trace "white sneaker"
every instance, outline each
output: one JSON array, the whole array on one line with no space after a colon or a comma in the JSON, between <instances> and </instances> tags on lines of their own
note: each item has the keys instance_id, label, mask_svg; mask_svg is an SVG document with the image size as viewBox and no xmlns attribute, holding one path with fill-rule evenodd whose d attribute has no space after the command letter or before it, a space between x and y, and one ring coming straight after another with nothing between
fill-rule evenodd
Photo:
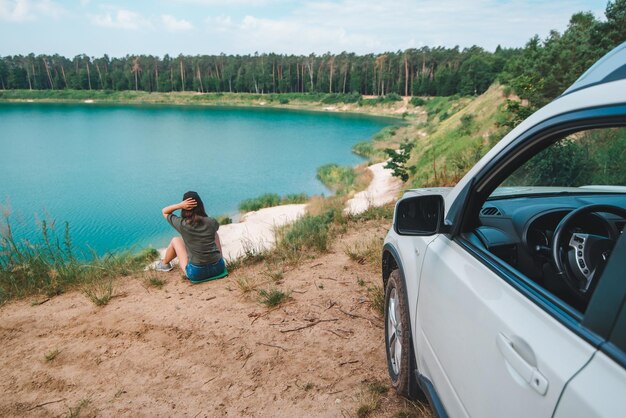
<instances>
[{"instance_id":1,"label":"white sneaker","mask_svg":"<svg viewBox=\"0 0 626 418\"><path fill-rule=\"evenodd\" d=\"M171 264L172 263L169 263L163 264L162 261L159 261L154 268L156 270L154 271L163 272L168 272L172 270L173 268Z\"/></svg>"}]
</instances>

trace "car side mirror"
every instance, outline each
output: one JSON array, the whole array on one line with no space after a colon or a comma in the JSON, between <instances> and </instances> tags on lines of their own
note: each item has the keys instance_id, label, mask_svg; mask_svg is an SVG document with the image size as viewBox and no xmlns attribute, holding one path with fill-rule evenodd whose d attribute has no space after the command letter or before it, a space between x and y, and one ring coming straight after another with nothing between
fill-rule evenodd
<instances>
[{"instance_id":1,"label":"car side mirror","mask_svg":"<svg viewBox=\"0 0 626 418\"><path fill-rule=\"evenodd\" d=\"M436 234L440 232L444 229L444 212L445 204L442 195L426 195L406 198L401 200L397 205L394 220L394 229L400 235L428 236Z\"/></svg>"}]
</instances>

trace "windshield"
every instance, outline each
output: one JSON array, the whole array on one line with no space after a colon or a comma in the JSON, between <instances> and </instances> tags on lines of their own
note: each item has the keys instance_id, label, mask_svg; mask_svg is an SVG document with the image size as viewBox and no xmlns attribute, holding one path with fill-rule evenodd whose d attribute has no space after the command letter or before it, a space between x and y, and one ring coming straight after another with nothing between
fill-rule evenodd
<instances>
[{"instance_id":1,"label":"windshield","mask_svg":"<svg viewBox=\"0 0 626 418\"><path fill-rule=\"evenodd\" d=\"M577 132L559 140L534 156L520 167L494 190L489 198L535 194L619 193L626 193L626 127L601 128Z\"/></svg>"}]
</instances>

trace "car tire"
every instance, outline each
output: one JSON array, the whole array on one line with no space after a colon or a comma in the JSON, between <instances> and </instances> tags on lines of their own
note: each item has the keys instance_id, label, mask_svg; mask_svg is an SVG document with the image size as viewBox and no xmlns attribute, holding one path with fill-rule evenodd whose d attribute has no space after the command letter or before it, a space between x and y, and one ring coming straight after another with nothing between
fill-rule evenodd
<instances>
[{"instance_id":1,"label":"car tire","mask_svg":"<svg viewBox=\"0 0 626 418\"><path fill-rule=\"evenodd\" d=\"M414 353L411 340L411 331L409 313L405 290L399 270L393 270L387 281L385 292L385 340L388 369L392 385L400 396L415 400L421 398L421 393L416 383L416 377L411 375L414 370Z\"/></svg>"}]
</instances>

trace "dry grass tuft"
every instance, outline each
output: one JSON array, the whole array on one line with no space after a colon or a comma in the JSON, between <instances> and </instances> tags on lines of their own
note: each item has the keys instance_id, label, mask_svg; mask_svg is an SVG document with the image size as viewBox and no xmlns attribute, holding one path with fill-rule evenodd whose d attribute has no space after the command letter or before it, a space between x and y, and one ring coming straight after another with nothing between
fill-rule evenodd
<instances>
[{"instance_id":1,"label":"dry grass tuft","mask_svg":"<svg viewBox=\"0 0 626 418\"><path fill-rule=\"evenodd\" d=\"M346 246L344 249L345 254L349 256L350 259L360 264L364 264L367 263L379 269L382 268L382 253L383 241L382 237L375 237L365 242L358 242L351 246Z\"/></svg>"},{"instance_id":2,"label":"dry grass tuft","mask_svg":"<svg viewBox=\"0 0 626 418\"><path fill-rule=\"evenodd\" d=\"M114 294L113 277L108 278L103 280L93 282L88 284L83 287L83 293L97 306L103 306L108 304Z\"/></svg>"},{"instance_id":3,"label":"dry grass tuft","mask_svg":"<svg viewBox=\"0 0 626 418\"><path fill-rule=\"evenodd\" d=\"M46 362L50 362L56 358L60 352L60 351L58 348L44 354L44 358Z\"/></svg>"}]
</instances>

